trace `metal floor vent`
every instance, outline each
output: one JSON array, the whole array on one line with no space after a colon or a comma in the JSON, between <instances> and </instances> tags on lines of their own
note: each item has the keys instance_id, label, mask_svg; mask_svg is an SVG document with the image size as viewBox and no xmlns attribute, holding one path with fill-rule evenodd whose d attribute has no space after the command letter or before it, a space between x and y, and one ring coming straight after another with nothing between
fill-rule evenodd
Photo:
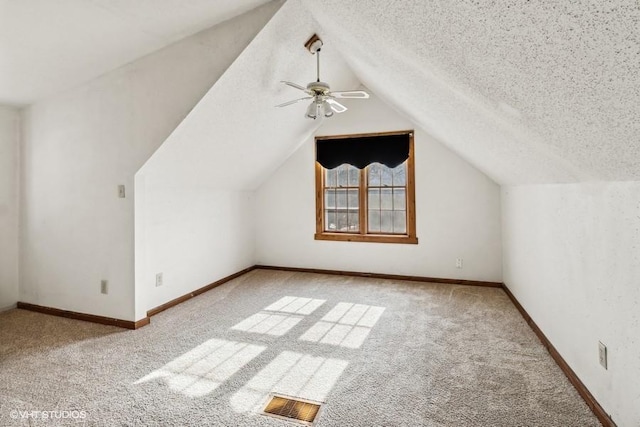
<instances>
[{"instance_id":1,"label":"metal floor vent","mask_svg":"<svg viewBox=\"0 0 640 427\"><path fill-rule=\"evenodd\" d=\"M291 421L296 421L308 425L312 425L317 416L321 406L321 403L295 398L287 397L274 394L267 404L263 412L267 415Z\"/></svg>"}]
</instances>

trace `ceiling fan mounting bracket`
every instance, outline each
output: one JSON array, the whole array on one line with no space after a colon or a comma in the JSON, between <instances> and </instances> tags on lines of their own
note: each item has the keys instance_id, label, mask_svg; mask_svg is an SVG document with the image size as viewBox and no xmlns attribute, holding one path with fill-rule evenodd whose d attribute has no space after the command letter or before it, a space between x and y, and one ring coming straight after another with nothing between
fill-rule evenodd
<instances>
[{"instance_id":1,"label":"ceiling fan mounting bracket","mask_svg":"<svg viewBox=\"0 0 640 427\"><path fill-rule=\"evenodd\" d=\"M319 51L320 51L323 45L322 41L317 34L313 34L310 39L305 42L304 46L311 54L315 54Z\"/></svg>"}]
</instances>

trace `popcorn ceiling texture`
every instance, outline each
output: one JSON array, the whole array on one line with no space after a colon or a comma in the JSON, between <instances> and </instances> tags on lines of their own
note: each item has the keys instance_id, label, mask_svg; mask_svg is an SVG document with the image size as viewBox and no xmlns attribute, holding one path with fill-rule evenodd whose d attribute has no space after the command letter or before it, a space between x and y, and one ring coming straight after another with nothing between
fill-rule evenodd
<instances>
[{"instance_id":1,"label":"popcorn ceiling texture","mask_svg":"<svg viewBox=\"0 0 640 427\"><path fill-rule=\"evenodd\" d=\"M502 1L498 2L460 1L453 2L328 0L322 1L302 0L322 27L322 35L331 35L347 61L363 84L501 184L547 183L592 180L640 180L640 31L640 4L636 1Z\"/></svg>"},{"instance_id":2,"label":"popcorn ceiling texture","mask_svg":"<svg viewBox=\"0 0 640 427\"><path fill-rule=\"evenodd\" d=\"M193 177L207 175L219 180L229 172L224 166L213 172L207 159L216 158L218 166L242 157L250 173L233 181L239 189L255 189L320 123L302 119L306 102L276 110L273 105L305 95L278 82L285 79L304 84L315 77L314 59L301 44L315 31L324 39L321 77L336 89L349 89L359 81L404 115L496 181L505 185L576 182L599 180L640 180L640 120L640 34L637 30L640 19L640 3L633 1L491 2L469 1L443 2L360 0L287 0L281 9L164 145L152 162L166 163L166 170L176 158L193 163ZM357 109L356 101L346 105Z\"/></svg>"},{"instance_id":3,"label":"popcorn ceiling texture","mask_svg":"<svg viewBox=\"0 0 640 427\"><path fill-rule=\"evenodd\" d=\"M253 174L241 187L254 187L275 168L318 123L301 121L304 104L273 110L273 105L300 95L278 83L283 78L305 83L314 77L313 59L301 45L315 31L325 40L323 78L337 89L349 89L358 80L399 111L501 184L548 183L599 180L640 180L640 120L640 3L636 0L484 1L336 0L276 0L284 6L182 127L170 141L185 138L200 146L193 151L224 158L245 155ZM245 9L260 4L265 0L217 1L194 0L187 6L175 0L128 2L121 0L84 1L63 6L37 2L37 15L23 2L8 2L0 32L9 41L0 48L0 62L7 64L0 78L0 101L27 103L89 79Z\"/></svg>"},{"instance_id":4,"label":"popcorn ceiling texture","mask_svg":"<svg viewBox=\"0 0 640 427\"><path fill-rule=\"evenodd\" d=\"M147 182L173 186L181 183L210 182L213 187L220 186L232 190L253 190L280 165L322 122L305 119L304 114L310 101L301 102L284 108L274 108L277 104L306 96L303 92L284 85L279 81L286 80L305 85L316 78L316 58L303 47L304 43L319 27L310 14L298 0L286 2L271 20L175 130L139 173L148 177ZM359 82L341 58L336 45L329 36L323 36L324 44L321 62L321 76L335 90L355 89ZM242 173L238 173L237 161L243 162ZM348 99L344 104L351 107Z\"/></svg>"}]
</instances>

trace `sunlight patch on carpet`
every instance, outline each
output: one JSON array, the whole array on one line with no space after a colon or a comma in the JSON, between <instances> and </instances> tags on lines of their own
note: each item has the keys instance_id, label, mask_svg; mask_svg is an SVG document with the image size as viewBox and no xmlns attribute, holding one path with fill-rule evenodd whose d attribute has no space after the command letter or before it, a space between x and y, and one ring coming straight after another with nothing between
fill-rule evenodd
<instances>
[{"instance_id":1,"label":"sunlight patch on carpet","mask_svg":"<svg viewBox=\"0 0 640 427\"><path fill-rule=\"evenodd\" d=\"M300 340L345 347L348 348L359 348L364 342L384 311L385 307L372 306L361 304L357 304L340 302L318 322L314 325L301 336Z\"/></svg>"},{"instance_id":2,"label":"sunlight patch on carpet","mask_svg":"<svg viewBox=\"0 0 640 427\"><path fill-rule=\"evenodd\" d=\"M280 336L285 334L302 320L302 317L282 314L274 314L263 312L255 314L235 325L231 329L240 331Z\"/></svg>"},{"instance_id":3,"label":"sunlight patch on carpet","mask_svg":"<svg viewBox=\"0 0 640 427\"><path fill-rule=\"evenodd\" d=\"M135 382L136 385L154 380L161 379L168 385L170 389L190 397L200 397L210 393L266 349L266 347L251 344L215 339L211 339L187 352Z\"/></svg>"},{"instance_id":4,"label":"sunlight patch on carpet","mask_svg":"<svg viewBox=\"0 0 640 427\"><path fill-rule=\"evenodd\" d=\"M326 300L290 296L286 296L264 308L263 310L243 320L231 328L233 330L277 336L281 336L285 334L289 331L301 321L303 317L312 313L323 304Z\"/></svg>"},{"instance_id":5,"label":"sunlight patch on carpet","mask_svg":"<svg viewBox=\"0 0 640 427\"><path fill-rule=\"evenodd\" d=\"M319 357L288 351L284 351L257 374L241 389L231 397L231 405L234 410L241 413L260 412L265 405L266 400L271 393L289 396L296 396L310 401L323 402L347 366L349 362L339 359Z\"/></svg>"},{"instance_id":6,"label":"sunlight patch on carpet","mask_svg":"<svg viewBox=\"0 0 640 427\"><path fill-rule=\"evenodd\" d=\"M286 296L263 309L266 311L275 311L287 313L293 313L303 315L308 315L312 313L323 304L326 300L308 298L300 297Z\"/></svg>"}]
</instances>

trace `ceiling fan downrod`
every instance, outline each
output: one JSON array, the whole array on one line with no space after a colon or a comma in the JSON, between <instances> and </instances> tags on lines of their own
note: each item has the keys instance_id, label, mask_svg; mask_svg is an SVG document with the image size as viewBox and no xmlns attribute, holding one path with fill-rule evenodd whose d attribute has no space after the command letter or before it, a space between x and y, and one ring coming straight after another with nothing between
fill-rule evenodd
<instances>
[{"instance_id":1,"label":"ceiling fan downrod","mask_svg":"<svg viewBox=\"0 0 640 427\"><path fill-rule=\"evenodd\" d=\"M315 82L308 83L305 87L289 81L282 81L284 84L304 92L307 96L283 103L275 106L278 107L284 107L302 101L311 100L311 104L308 106L305 117L312 119L323 117L330 117L337 113L342 113L347 111L347 107L338 102L335 98L369 99L369 94L362 90L342 91L332 92L328 83L320 81L320 52L324 42L315 34L305 43L305 48L312 54L317 55L316 64L317 77Z\"/></svg>"},{"instance_id":2,"label":"ceiling fan downrod","mask_svg":"<svg viewBox=\"0 0 640 427\"><path fill-rule=\"evenodd\" d=\"M317 82L320 82L319 76L320 74L320 53L321 49L319 47L317 51L316 50L317 60Z\"/></svg>"}]
</instances>

